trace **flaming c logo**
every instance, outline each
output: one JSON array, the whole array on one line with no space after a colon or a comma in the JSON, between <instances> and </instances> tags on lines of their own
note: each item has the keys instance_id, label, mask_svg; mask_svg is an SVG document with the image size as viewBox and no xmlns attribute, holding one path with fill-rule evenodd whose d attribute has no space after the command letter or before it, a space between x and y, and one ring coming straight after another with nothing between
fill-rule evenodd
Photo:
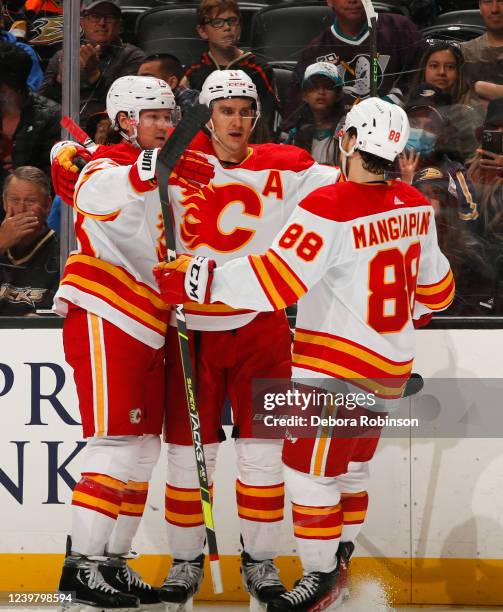
<instances>
[{"instance_id":1,"label":"flaming c logo","mask_svg":"<svg viewBox=\"0 0 503 612\"><path fill-rule=\"evenodd\" d=\"M184 208L180 230L181 237L186 246L192 250L204 245L218 252L232 252L244 246L255 234L255 230L241 227L236 225L231 231L224 231L222 227L222 221L225 211L232 205L241 205L242 211L240 216L260 217L262 213L262 204L260 196L251 188L238 182L225 185L217 186L212 184L196 190L184 190L184 199L180 202Z\"/></svg>"}]
</instances>

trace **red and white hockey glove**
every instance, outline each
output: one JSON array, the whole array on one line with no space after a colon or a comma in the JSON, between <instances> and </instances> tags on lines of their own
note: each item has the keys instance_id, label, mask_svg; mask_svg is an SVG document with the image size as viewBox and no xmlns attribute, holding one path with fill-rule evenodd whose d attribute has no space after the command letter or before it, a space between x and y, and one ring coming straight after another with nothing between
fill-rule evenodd
<instances>
[{"instance_id":1,"label":"red and white hockey glove","mask_svg":"<svg viewBox=\"0 0 503 612\"><path fill-rule=\"evenodd\" d=\"M168 181L170 185L177 185L183 188L191 187L199 189L202 186L207 185L214 176L214 167L202 156L196 153L190 151L182 155L174 169ZM134 188L139 192L144 192L157 188L157 179L155 173L156 162L160 149L158 148L151 150L146 150L142 151L137 160L132 166L129 176Z\"/></svg>"},{"instance_id":2,"label":"red and white hockey glove","mask_svg":"<svg viewBox=\"0 0 503 612\"><path fill-rule=\"evenodd\" d=\"M64 141L54 145L51 151L51 171L52 181L55 193L60 196L66 204L73 206L73 202L75 187L81 168L91 160L91 154L87 149L76 143L69 141Z\"/></svg>"},{"instance_id":3,"label":"red and white hockey glove","mask_svg":"<svg viewBox=\"0 0 503 612\"><path fill-rule=\"evenodd\" d=\"M169 179L169 184L179 186L183 188L190 187L199 188L208 184L214 176L215 172L213 165L202 155L191 151L188 151L181 156Z\"/></svg>"},{"instance_id":4,"label":"red and white hockey glove","mask_svg":"<svg viewBox=\"0 0 503 612\"><path fill-rule=\"evenodd\" d=\"M192 300L201 304L210 303L211 284L216 261L200 256L194 257L187 255L182 255L172 262L163 262L154 267L154 275L158 285L161 296L168 304L181 304Z\"/></svg>"}]
</instances>

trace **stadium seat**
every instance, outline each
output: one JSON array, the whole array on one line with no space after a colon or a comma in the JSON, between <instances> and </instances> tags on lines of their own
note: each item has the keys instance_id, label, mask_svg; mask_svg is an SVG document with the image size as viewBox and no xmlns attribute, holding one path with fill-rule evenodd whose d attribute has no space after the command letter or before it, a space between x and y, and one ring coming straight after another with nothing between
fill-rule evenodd
<instances>
[{"instance_id":1,"label":"stadium seat","mask_svg":"<svg viewBox=\"0 0 503 612\"><path fill-rule=\"evenodd\" d=\"M327 6L326 2L309 0L301 2L295 1L275 4L260 11L255 15L252 25L251 40L251 47L253 51L265 57L268 61L277 62L296 62L305 46L323 30L333 23L334 15L332 9ZM377 12L392 12L407 15L408 11L401 0L384 0L373 3Z\"/></svg>"},{"instance_id":2,"label":"stadium seat","mask_svg":"<svg viewBox=\"0 0 503 612\"><path fill-rule=\"evenodd\" d=\"M263 56L269 61L281 62L285 61L296 62L305 46L325 28L331 25L333 21L333 11L325 4L320 3L302 4L289 2L268 7L258 12L255 16L252 24L251 47L253 51Z\"/></svg>"},{"instance_id":3,"label":"stadium seat","mask_svg":"<svg viewBox=\"0 0 503 612\"><path fill-rule=\"evenodd\" d=\"M282 108L285 102L288 86L295 64L293 63L275 63L271 62L270 65L274 73L277 93Z\"/></svg>"},{"instance_id":4,"label":"stadium seat","mask_svg":"<svg viewBox=\"0 0 503 612\"><path fill-rule=\"evenodd\" d=\"M461 10L444 13L437 16L432 25L460 25L481 26L485 27L485 25L479 10Z\"/></svg>"},{"instance_id":5,"label":"stadium seat","mask_svg":"<svg viewBox=\"0 0 503 612\"><path fill-rule=\"evenodd\" d=\"M422 35L426 39L433 39L446 40L458 42L464 42L480 36L485 33L486 29L484 26L476 25L468 25L462 24L456 25L441 24L428 27L421 30Z\"/></svg>"},{"instance_id":6,"label":"stadium seat","mask_svg":"<svg viewBox=\"0 0 503 612\"><path fill-rule=\"evenodd\" d=\"M149 55L155 53L170 53L178 57L183 64L187 65L197 60L207 48L206 44L198 35L196 29L197 22L196 13L197 4L182 4L177 2L148 10L138 16L135 36L137 44ZM254 15L265 6L263 3L241 2L239 4L243 19L242 32L240 46L248 48L251 24Z\"/></svg>"}]
</instances>

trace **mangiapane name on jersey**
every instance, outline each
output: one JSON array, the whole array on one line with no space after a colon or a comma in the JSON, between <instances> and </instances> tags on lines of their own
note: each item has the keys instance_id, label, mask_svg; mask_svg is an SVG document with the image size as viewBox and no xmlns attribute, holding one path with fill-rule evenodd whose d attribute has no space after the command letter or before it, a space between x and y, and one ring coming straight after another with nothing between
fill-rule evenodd
<instances>
[{"instance_id":1,"label":"mangiapane name on jersey","mask_svg":"<svg viewBox=\"0 0 503 612\"><path fill-rule=\"evenodd\" d=\"M382 244L402 238L423 235L427 234L430 221L431 211L424 212L410 212L366 222L352 227L354 243L355 249L370 247L375 245Z\"/></svg>"}]
</instances>

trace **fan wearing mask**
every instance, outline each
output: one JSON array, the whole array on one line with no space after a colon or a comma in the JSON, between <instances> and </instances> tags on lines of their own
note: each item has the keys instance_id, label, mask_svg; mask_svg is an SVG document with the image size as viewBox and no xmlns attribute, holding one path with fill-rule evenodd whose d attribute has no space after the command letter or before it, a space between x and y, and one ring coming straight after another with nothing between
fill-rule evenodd
<instances>
[{"instance_id":1,"label":"fan wearing mask","mask_svg":"<svg viewBox=\"0 0 503 612\"><path fill-rule=\"evenodd\" d=\"M443 139L445 131L445 119L444 110L450 103L450 96L441 92L437 87L429 84L422 84L413 92L405 109L410 120L410 133L406 148L399 160L399 167L402 180L414 185L413 176L423 168L430 167L438 168L445 176L450 176L455 187L455 194L457 199L459 219L467 223L467 228L474 230L478 227L479 211L474 187L467 175L467 170L463 164L448 157L443 150Z\"/></svg>"}]
</instances>

